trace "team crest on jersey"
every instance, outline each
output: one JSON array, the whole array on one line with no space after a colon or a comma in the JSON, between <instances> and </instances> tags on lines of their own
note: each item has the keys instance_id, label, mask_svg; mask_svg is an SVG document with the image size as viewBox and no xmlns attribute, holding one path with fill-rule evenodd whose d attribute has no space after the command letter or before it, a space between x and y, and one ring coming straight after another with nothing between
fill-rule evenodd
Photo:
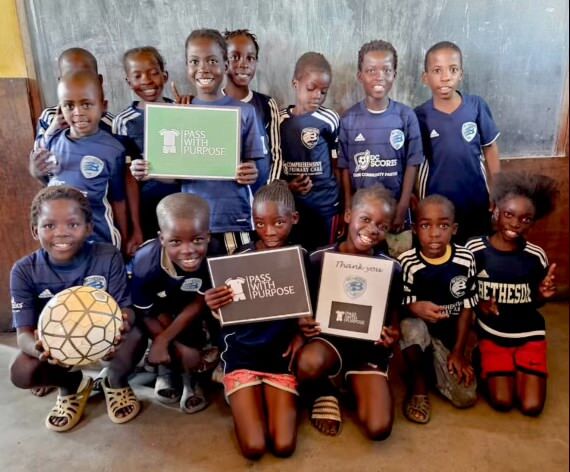
<instances>
[{"instance_id":1,"label":"team crest on jersey","mask_svg":"<svg viewBox=\"0 0 570 472\"><path fill-rule=\"evenodd\" d=\"M320 135L320 131L316 128L312 127L308 127L303 129L301 133L301 140L304 146L309 149L313 149L316 145L318 141Z\"/></svg>"},{"instance_id":2,"label":"team crest on jersey","mask_svg":"<svg viewBox=\"0 0 570 472\"><path fill-rule=\"evenodd\" d=\"M464 139L468 142L470 142L473 140L477 133L477 124L473 122L465 122L462 126L462 135Z\"/></svg>"},{"instance_id":3,"label":"team crest on jersey","mask_svg":"<svg viewBox=\"0 0 570 472\"><path fill-rule=\"evenodd\" d=\"M87 179L91 179L96 177L100 175L104 168L104 162L100 159L94 156L87 155L82 158L80 165L80 169L83 176Z\"/></svg>"},{"instance_id":4,"label":"team crest on jersey","mask_svg":"<svg viewBox=\"0 0 570 472\"><path fill-rule=\"evenodd\" d=\"M350 276L345 279L344 284L344 289L346 294L349 298L354 299L359 297L363 295L366 291L367 285L366 280L360 277Z\"/></svg>"},{"instance_id":5,"label":"team crest on jersey","mask_svg":"<svg viewBox=\"0 0 570 472\"><path fill-rule=\"evenodd\" d=\"M392 147L396 150L398 150L402 148L404 144L405 140L405 136L402 130L396 129L395 129L391 131L390 136L390 143Z\"/></svg>"},{"instance_id":6,"label":"team crest on jersey","mask_svg":"<svg viewBox=\"0 0 570 472\"><path fill-rule=\"evenodd\" d=\"M199 278L187 278L189 279L185 279L180 288L182 291L189 292L196 292L201 288L202 284L202 280Z\"/></svg>"},{"instance_id":7,"label":"team crest on jersey","mask_svg":"<svg viewBox=\"0 0 570 472\"><path fill-rule=\"evenodd\" d=\"M83 282L83 286L86 286L94 288L100 290L106 290L107 288L107 284L106 280L104 276L97 275L94 275L86 277L85 278Z\"/></svg>"},{"instance_id":8,"label":"team crest on jersey","mask_svg":"<svg viewBox=\"0 0 570 472\"><path fill-rule=\"evenodd\" d=\"M467 282L467 277L461 275L453 278L450 283L450 291L455 298L462 298L465 294Z\"/></svg>"}]
</instances>

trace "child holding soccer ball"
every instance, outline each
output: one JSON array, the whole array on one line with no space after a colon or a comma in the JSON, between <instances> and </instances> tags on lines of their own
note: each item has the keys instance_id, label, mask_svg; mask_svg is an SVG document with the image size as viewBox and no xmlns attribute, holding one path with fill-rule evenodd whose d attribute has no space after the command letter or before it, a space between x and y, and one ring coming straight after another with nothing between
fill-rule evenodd
<instances>
[{"instance_id":1,"label":"child holding soccer ball","mask_svg":"<svg viewBox=\"0 0 570 472\"><path fill-rule=\"evenodd\" d=\"M92 213L88 200L79 190L66 186L56 186L43 188L33 200L31 210L31 227L34 238L40 240L41 248L16 262L11 271L10 284L14 325L17 331L17 341L20 351L10 368L11 381L15 386L25 389L53 386L60 388L56 404L47 416L45 423L49 430L63 432L72 429L80 420L94 383L93 379L83 374L81 370L64 366L52 357L37 337L36 329L40 313L48 301L60 291L73 286L84 285L107 291L117 302L123 314L122 334L117 341L121 342L114 352L106 376L102 381L109 417L115 423L125 423L134 418L140 411L140 405L128 383L127 378L144 352L146 342L140 330L133 325L134 320L124 265L119 251L108 243L86 243L93 227Z\"/></svg>"}]
</instances>

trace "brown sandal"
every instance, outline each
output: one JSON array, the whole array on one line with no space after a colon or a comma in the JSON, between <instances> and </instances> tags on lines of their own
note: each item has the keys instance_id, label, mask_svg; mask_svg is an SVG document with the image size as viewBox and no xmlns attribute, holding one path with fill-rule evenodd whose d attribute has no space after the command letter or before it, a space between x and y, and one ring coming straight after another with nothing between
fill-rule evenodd
<instances>
[{"instance_id":1,"label":"brown sandal","mask_svg":"<svg viewBox=\"0 0 570 472\"><path fill-rule=\"evenodd\" d=\"M431 404L427 395L411 395L404 405L404 416L410 421L420 424L425 424L430 421L431 413Z\"/></svg>"}]
</instances>

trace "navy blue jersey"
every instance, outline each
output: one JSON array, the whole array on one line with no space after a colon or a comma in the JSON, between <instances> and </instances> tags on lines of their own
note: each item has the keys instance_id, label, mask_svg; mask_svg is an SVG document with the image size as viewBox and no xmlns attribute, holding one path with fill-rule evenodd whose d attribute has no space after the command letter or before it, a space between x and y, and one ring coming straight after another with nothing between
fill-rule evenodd
<instances>
[{"instance_id":1,"label":"navy blue jersey","mask_svg":"<svg viewBox=\"0 0 570 472\"><path fill-rule=\"evenodd\" d=\"M442 307L449 318L438 322L427 324L430 332L444 343L450 351L454 348L457 336L457 324L458 318L464 308L475 308L478 301L477 292L475 259L472 253L464 247L452 244L450 256L446 261L435 261L424 257L420 252L419 248L413 248L400 255L398 259L402 267L403 277L403 306L420 301L430 301Z\"/></svg>"},{"instance_id":2,"label":"navy blue jersey","mask_svg":"<svg viewBox=\"0 0 570 472\"><path fill-rule=\"evenodd\" d=\"M155 316L165 312L175 317L199 296L203 296L206 290L210 288L210 279L205 258L197 271L191 273L183 272L172 263L161 244L159 239L151 239L139 248L135 254L132 265L131 293L135 308L148 315Z\"/></svg>"},{"instance_id":3,"label":"navy blue jersey","mask_svg":"<svg viewBox=\"0 0 570 472\"><path fill-rule=\"evenodd\" d=\"M334 172L332 159L337 159L339 116L334 110L321 106L315 112L297 116L292 114L293 105L280 111L280 127L283 158L283 173L290 181L294 176L303 174L310 176L313 184L311 191L306 195L295 194L295 198L302 206L306 206L323 214L329 216L337 213L339 202L339 188Z\"/></svg>"},{"instance_id":4,"label":"navy blue jersey","mask_svg":"<svg viewBox=\"0 0 570 472\"><path fill-rule=\"evenodd\" d=\"M402 298L402 270L400 264L395 260L381 252L377 247L372 256L373 257L394 262L388 302L386 312L385 325L390 325L391 322L390 317L391 311L400 307ZM310 269L308 278L314 307L316 307L317 302L324 256L325 252L335 252L340 253L340 246L341 242L332 245L321 248L315 251L310 254Z\"/></svg>"},{"instance_id":5,"label":"navy blue jersey","mask_svg":"<svg viewBox=\"0 0 570 472\"><path fill-rule=\"evenodd\" d=\"M93 214L94 231L93 240L111 243L120 249L120 233L114 224L113 213L110 202L125 200L125 147L109 133L99 130L96 134L77 139L69 138L69 130L64 130L47 139L46 147L56 156L58 163L58 169L56 173L49 177L48 185L69 185L81 191L88 198Z\"/></svg>"},{"instance_id":6,"label":"navy blue jersey","mask_svg":"<svg viewBox=\"0 0 570 472\"><path fill-rule=\"evenodd\" d=\"M462 104L452 113L446 113L436 110L431 99L415 109L419 121L426 160L420 169L418 178L420 198L433 194L444 195L453 202L458 213L464 217L472 213L486 213L489 199L484 162L481 147L491 145L500 135L487 103L480 97L471 95L462 95Z\"/></svg>"},{"instance_id":7,"label":"navy blue jersey","mask_svg":"<svg viewBox=\"0 0 570 472\"><path fill-rule=\"evenodd\" d=\"M238 184L235 180L182 180L181 185L182 191L200 196L209 203L211 213L210 226L211 233L219 233L237 231L249 231L253 229L251 206L253 198L250 186ZM264 155L263 144L255 111L253 106L234 99L227 95L215 101L203 101L195 98L191 104L196 105L236 107L241 108L241 161L262 159Z\"/></svg>"},{"instance_id":8,"label":"navy blue jersey","mask_svg":"<svg viewBox=\"0 0 570 472\"><path fill-rule=\"evenodd\" d=\"M416 115L411 108L391 99L388 108L381 113L368 110L364 101L359 102L346 111L340 120L339 143L339 156L338 167L350 171L353 192L359 189L381 184L391 191L394 197L399 200L401 194L404 174L407 166L419 166L424 160L420 130Z\"/></svg>"},{"instance_id":9,"label":"navy blue jersey","mask_svg":"<svg viewBox=\"0 0 570 472\"><path fill-rule=\"evenodd\" d=\"M467 248L473 252L476 262L479 300L489 300L492 296L497 302L499 315L485 315L477 310L479 337L490 339L499 344L509 346L523 344L527 341L545 339L545 321L536 308L541 304L538 300L538 288L547 273L549 264L546 254L540 247L521 239L518 250L511 252L503 252L492 247L487 236L471 239L467 244Z\"/></svg>"},{"instance_id":10,"label":"navy blue jersey","mask_svg":"<svg viewBox=\"0 0 570 472\"><path fill-rule=\"evenodd\" d=\"M36 128L36 136L34 146L34 150L42 146L42 142L45 133L49 127L56 115L57 107L53 106L43 110L38 120ZM102 116L99 124L99 128L110 133L112 132L112 126L114 115L106 111Z\"/></svg>"},{"instance_id":11,"label":"navy blue jersey","mask_svg":"<svg viewBox=\"0 0 570 472\"><path fill-rule=\"evenodd\" d=\"M31 327L35 329L41 312L44 307L51 298L62 290L75 286L88 286L108 292L122 309L130 307L131 299L127 284L127 277L122 257L118 250L109 244L101 243L86 243L71 263L64 265L56 265L51 262L47 253L44 249L40 249L24 257L16 262L12 268L10 278L10 287L14 328Z\"/></svg>"}]
</instances>

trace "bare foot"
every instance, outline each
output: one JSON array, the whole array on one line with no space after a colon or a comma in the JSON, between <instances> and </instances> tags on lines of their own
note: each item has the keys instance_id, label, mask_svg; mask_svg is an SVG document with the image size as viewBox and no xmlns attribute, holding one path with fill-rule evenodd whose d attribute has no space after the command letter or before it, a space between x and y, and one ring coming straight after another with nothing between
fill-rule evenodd
<instances>
[{"instance_id":1,"label":"bare foot","mask_svg":"<svg viewBox=\"0 0 570 472\"><path fill-rule=\"evenodd\" d=\"M314 419L310 421L316 429L322 433L326 435L332 436L336 436L340 429L341 422L334 420L318 419Z\"/></svg>"},{"instance_id":2,"label":"bare foot","mask_svg":"<svg viewBox=\"0 0 570 472\"><path fill-rule=\"evenodd\" d=\"M43 387L35 387L31 389L30 390L31 394L38 397L42 397L47 395L56 389L56 387L50 386L45 386Z\"/></svg>"}]
</instances>

